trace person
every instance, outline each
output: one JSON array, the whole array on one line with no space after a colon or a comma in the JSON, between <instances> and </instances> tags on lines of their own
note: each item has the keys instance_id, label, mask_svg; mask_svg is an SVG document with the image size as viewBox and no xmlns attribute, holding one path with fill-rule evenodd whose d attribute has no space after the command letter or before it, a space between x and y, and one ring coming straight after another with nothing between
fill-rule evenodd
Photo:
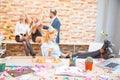
<instances>
[{"instance_id":1,"label":"person","mask_svg":"<svg viewBox=\"0 0 120 80\"><path fill-rule=\"evenodd\" d=\"M31 30L32 40L33 42L37 42L42 44L43 40L42 34L42 30L40 26L38 25L39 23L39 21L37 17L35 17L31 23L30 27L31 25Z\"/></svg>"},{"instance_id":2,"label":"person","mask_svg":"<svg viewBox=\"0 0 120 80\"><path fill-rule=\"evenodd\" d=\"M25 53L28 57L29 54L28 53L30 53L30 55L34 57L35 55L33 51L32 47L29 41L30 31L30 29L28 20L27 15L23 14L21 14L20 17L19 22L16 23L15 30L15 40L18 42L23 42L25 51Z\"/></svg>"},{"instance_id":3,"label":"person","mask_svg":"<svg viewBox=\"0 0 120 80\"><path fill-rule=\"evenodd\" d=\"M48 56L59 57L61 54L60 48L59 47L55 40L56 40L57 32L56 28L55 30L51 25L45 35L43 44L41 46L42 55L44 56Z\"/></svg>"},{"instance_id":4,"label":"person","mask_svg":"<svg viewBox=\"0 0 120 80\"><path fill-rule=\"evenodd\" d=\"M59 45L60 41L60 28L61 24L59 19L58 19L56 15L57 15L57 10L55 8L51 8L53 9L50 9L50 17L51 21L50 26L51 26L56 29L57 29L58 33L57 32L56 43L58 43ZM50 27L48 26L43 26L43 29L48 29Z\"/></svg>"},{"instance_id":5,"label":"person","mask_svg":"<svg viewBox=\"0 0 120 80\"><path fill-rule=\"evenodd\" d=\"M95 51L87 52L80 52L72 55L72 57L83 58L85 58L89 56L95 58L101 58L106 59L110 58L115 57L115 55L113 51L112 46L110 42L111 41L105 40L104 39L104 43L101 49ZM70 57L70 56L69 54L64 57L68 58ZM110 49L111 49L111 50L110 51Z\"/></svg>"},{"instance_id":6,"label":"person","mask_svg":"<svg viewBox=\"0 0 120 80\"><path fill-rule=\"evenodd\" d=\"M46 32L45 41L42 45L41 48L43 56L53 56L63 58L70 58L71 55L62 53L60 50L59 46L58 45L55 41L57 34L57 30L54 29L54 28L50 28L52 29L49 29L47 33ZM103 45L101 49L95 51L87 52L81 53L83 52L74 54L73 53L72 57L83 58L85 58L89 56L95 58L102 58L107 59L115 56L111 56L112 53L109 53L107 49L109 49L107 48L111 45L110 41L106 40L105 40Z\"/></svg>"}]
</instances>

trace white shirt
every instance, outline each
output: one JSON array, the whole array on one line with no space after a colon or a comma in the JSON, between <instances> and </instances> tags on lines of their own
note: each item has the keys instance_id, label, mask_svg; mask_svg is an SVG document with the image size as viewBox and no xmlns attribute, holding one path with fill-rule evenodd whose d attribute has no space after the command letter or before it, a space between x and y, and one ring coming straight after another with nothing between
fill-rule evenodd
<instances>
[{"instance_id":1,"label":"white shirt","mask_svg":"<svg viewBox=\"0 0 120 80\"><path fill-rule=\"evenodd\" d=\"M17 22L16 26L15 27L15 35L26 34L27 32L29 36L30 34L30 29L29 25L28 25L24 23Z\"/></svg>"},{"instance_id":2,"label":"white shirt","mask_svg":"<svg viewBox=\"0 0 120 80\"><path fill-rule=\"evenodd\" d=\"M55 20L56 16L52 19L51 20L50 24L51 26L54 20Z\"/></svg>"},{"instance_id":3,"label":"white shirt","mask_svg":"<svg viewBox=\"0 0 120 80\"><path fill-rule=\"evenodd\" d=\"M58 57L62 54L61 53L59 46L56 42L50 41L47 43L43 43L41 47L42 55L44 56L48 56L48 48L52 48L53 49L51 53L51 56Z\"/></svg>"}]
</instances>

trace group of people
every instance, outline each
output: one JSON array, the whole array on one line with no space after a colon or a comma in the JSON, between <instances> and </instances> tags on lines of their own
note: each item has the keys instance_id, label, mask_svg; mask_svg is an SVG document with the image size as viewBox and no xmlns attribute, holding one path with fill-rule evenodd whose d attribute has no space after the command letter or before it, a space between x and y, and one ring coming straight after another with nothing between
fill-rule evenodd
<instances>
[{"instance_id":1,"label":"group of people","mask_svg":"<svg viewBox=\"0 0 120 80\"><path fill-rule=\"evenodd\" d=\"M50 28L46 34L45 41L42 45L41 48L43 57L44 56L50 56L62 58L68 58L72 57L81 58L85 58L89 56L95 58L102 58L106 59L110 58L115 57L115 55L113 51L110 50L114 50L112 48L111 42L107 40L105 40L103 45L99 50L88 52L79 52L75 54L63 53L61 51L58 44L55 42L55 38L57 37L57 30L53 28L51 28L51 30Z\"/></svg>"},{"instance_id":2,"label":"group of people","mask_svg":"<svg viewBox=\"0 0 120 80\"><path fill-rule=\"evenodd\" d=\"M57 44L59 44L60 40L60 35L59 37L60 33L60 26L61 24L59 20L56 15L57 15L57 13L56 9L52 8L51 10L50 8L50 17L51 21L49 26L42 25L42 24L39 18L37 17L32 18L31 20L29 19L28 18L26 14L21 14L19 20L16 24L15 29L15 40L18 42L23 42L26 55L27 55L28 57L29 53L33 56L35 56L35 54L29 41L30 37L31 37L33 42L37 42L42 44L44 41L42 33L43 33L42 30L42 29L46 29L47 30L51 28L51 27L55 28L58 32L57 34L57 38L55 39Z\"/></svg>"},{"instance_id":3,"label":"group of people","mask_svg":"<svg viewBox=\"0 0 120 80\"><path fill-rule=\"evenodd\" d=\"M68 54L65 54L61 52L59 47L60 39L60 28L61 24L59 20L56 15L57 15L57 13L56 9L52 8L50 11L50 17L51 21L49 26L42 25L40 20L37 17L33 18L30 22L29 20L27 16L27 15L24 14L20 15L20 18L15 27L15 40L18 42L23 42L26 55L28 56L29 54L34 57L35 57L36 54L35 54L29 41L31 35L33 43L34 42L37 42L42 44L40 48L41 48L42 55L45 56L51 56L65 58L69 58L71 56L68 52ZM72 55L73 57L84 58L90 56L94 58L101 58L101 57L106 59L112 57L112 56L108 55L111 53L108 53L107 49L111 43L107 40L105 41L104 42L103 47L100 49L96 51L83 53L77 53ZM42 29L46 29L46 32L44 38L42 34Z\"/></svg>"}]
</instances>

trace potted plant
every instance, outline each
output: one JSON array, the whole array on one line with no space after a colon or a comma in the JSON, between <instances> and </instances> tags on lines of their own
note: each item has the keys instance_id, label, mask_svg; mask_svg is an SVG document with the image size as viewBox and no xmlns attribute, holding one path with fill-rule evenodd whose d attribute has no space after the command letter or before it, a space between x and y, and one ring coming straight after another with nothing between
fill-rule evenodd
<instances>
[{"instance_id":1,"label":"potted plant","mask_svg":"<svg viewBox=\"0 0 120 80\"><path fill-rule=\"evenodd\" d=\"M85 61L85 69L86 71L89 70L91 71L93 66L93 58L91 57L87 57Z\"/></svg>"},{"instance_id":2,"label":"potted plant","mask_svg":"<svg viewBox=\"0 0 120 80\"><path fill-rule=\"evenodd\" d=\"M13 31L10 24L5 24L3 28L8 32L6 33L10 33L9 34L7 37L8 40L11 40L13 35Z\"/></svg>"}]
</instances>

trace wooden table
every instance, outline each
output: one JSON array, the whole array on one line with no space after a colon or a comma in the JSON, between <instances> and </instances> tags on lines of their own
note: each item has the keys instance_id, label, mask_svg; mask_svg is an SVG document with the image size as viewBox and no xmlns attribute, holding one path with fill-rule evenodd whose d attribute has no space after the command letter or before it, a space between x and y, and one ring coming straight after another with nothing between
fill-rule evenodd
<instances>
[{"instance_id":1,"label":"wooden table","mask_svg":"<svg viewBox=\"0 0 120 80\"><path fill-rule=\"evenodd\" d=\"M97 66L95 64L99 62L103 61L103 59L95 59L94 61L93 70L91 71L87 71L85 74L85 76L75 77L77 76L61 76L55 75L55 68L45 69L47 71L39 72L35 72L38 74L33 73L35 74L31 74L31 76L28 76L26 77L30 79L28 79L21 77L18 78L18 77L15 78L11 77L5 70L2 74L1 72L0 80L120 80L120 73L113 73L108 69L104 69ZM15 56L11 57L5 58L0 58L0 62L11 63L11 64L16 63L20 63L18 64L25 63L26 63L32 67L34 67L36 63L34 63L34 60L32 57L28 56ZM83 70L84 70L84 61L86 60L82 59L77 59L76 66ZM62 63L61 67L62 66L64 65L69 66L69 59L60 59ZM44 59L49 60L54 59L50 57L49 58L47 57ZM116 61L119 60L120 60L120 59L116 58L112 59ZM37 56L35 59L38 58L43 58L45 57L41 57ZM110 79L102 79L102 77L104 78L106 77ZM61 66L56 66L59 67ZM4 78L6 79L1 79ZM7 67L6 68L7 70Z\"/></svg>"}]
</instances>

